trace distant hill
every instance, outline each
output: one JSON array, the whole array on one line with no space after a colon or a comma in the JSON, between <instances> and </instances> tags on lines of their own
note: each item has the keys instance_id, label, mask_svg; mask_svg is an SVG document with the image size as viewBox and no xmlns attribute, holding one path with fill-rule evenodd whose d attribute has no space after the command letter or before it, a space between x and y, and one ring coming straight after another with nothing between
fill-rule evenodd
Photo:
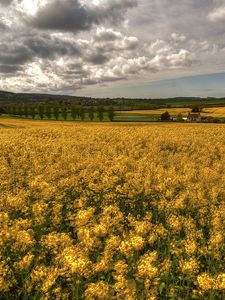
<instances>
[{"instance_id":1,"label":"distant hill","mask_svg":"<svg viewBox=\"0 0 225 300\"><path fill-rule=\"evenodd\" d=\"M13 93L5 91L0 91L0 103L5 103L3 102L19 104L20 103L30 103L39 102L37 103L45 102L49 102L55 101L53 102L60 101L80 101L81 99L80 97L64 95L41 94L35 93ZM91 99L86 97L82 97L82 99Z\"/></svg>"},{"instance_id":2,"label":"distant hill","mask_svg":"<svg viewBox=\"0 0 225 300\"><path fill-rule=\"evenodd\" d=\"M125 106L129 109L137 108L140 109L163 107L189 107L194 105L211 106L225 106L225 98L217 98L209 97L205 98L195 97L177 97L165 99L141 98L98 98L64 95L43 94L35 93L14 93L6 91L0 91L0 106L11 105L19 105L26 104L30 105L51 104L70 104L87 106L92 105L97 106L101 105L106 106Z\"/></svg>"}]
</instances>

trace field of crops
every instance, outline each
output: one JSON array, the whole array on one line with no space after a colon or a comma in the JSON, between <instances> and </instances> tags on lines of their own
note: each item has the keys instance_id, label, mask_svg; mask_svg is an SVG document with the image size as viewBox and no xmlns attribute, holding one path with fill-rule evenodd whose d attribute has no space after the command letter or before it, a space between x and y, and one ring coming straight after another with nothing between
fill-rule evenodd
<instances>
[{"instance_id":1,"label":"field of crops","mask_svg":"<svg viewBox=\"0 0 225 300\"><path fill-rule=\"evenodd\" d=\"M159 124L81 123L1 120L0 126L0 299L27 299L31 300L46 299L128 300L201 299L224 300L225 279L224 264L225 176L225 126L214 124Z\"/></svg>"},{"instance_id":2,"label":"field of crops","mask_svg":"<svg viewBox=\"0 0 225 300\"><path fill-rule=\"evenodd\" d=\"M167 111L172 115L178 115L180 113L184 116L188 115L189 112L191 112L191 108L160 108L162 109L145 110L140 110L126 111L122 111L119 113L130 114L148 115L160 115L166 111Z\"/></svg>"},{"instance_id":3,"label":"field of crops","mask_svg":"<svg viewBox=\"0 0 225 300\"><path fill-rule=\"evenodd\" d=\"M155 116L159 115L159 116L166 111L168 111L169 112L171 116L177 116L178 114L182 114L183 116L187 116L190 111L191 113L191 108L160 108L162 109L148 110L140 110L126 111L120 112L120 115L127 115L139 117L155 115ZM216 118L225 117L225 107L212 107L210 108L204 108L201 113L202 116L205 117L212 117Z\"/></svg>"},{"instance_id":4,"label":"field of crops","mask_svg":"<svg viewBox=\"0 0 225 300\"><path fill-rule=\"evenodd\" d=\"M219 117L225 117L225 107L213 107L211 108L204 108L203 112L206 116Z\"/></svg>"}]
</instances>

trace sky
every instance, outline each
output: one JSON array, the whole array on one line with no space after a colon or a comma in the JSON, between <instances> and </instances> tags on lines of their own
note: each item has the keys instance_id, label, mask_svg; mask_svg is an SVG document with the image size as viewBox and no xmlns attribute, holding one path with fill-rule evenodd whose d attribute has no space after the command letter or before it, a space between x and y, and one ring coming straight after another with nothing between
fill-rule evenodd
<instances>
[{"instance_id":1,"label":"sky","mask_svg":"<svg viewBox=\"0 0 225 300\"><path fill-rule=\"evenodd\" d=\"M99 97L128 97L161 98L178 96L225 97L225 0L0 0L0 89L15 92L32 92L64 94Z\"/></svg>"}]
</instances>

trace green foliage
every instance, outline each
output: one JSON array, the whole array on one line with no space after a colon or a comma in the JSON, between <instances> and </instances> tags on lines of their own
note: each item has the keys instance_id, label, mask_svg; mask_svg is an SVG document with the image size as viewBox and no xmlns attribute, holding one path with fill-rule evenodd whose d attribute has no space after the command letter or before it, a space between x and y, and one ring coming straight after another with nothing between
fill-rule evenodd
<instances>
[{"instance_id":1,"label":"green foliage","mask_svg":"<svg viewBox=\"0 0 225 300\"><path fill-rule=\"evenodd\" d=\"M196 113L201 112L201 107L197 106L193 106L192 108L192 112Z\"/></svg>"},{"instance_id":2,"label":"green foliage","mask_svg":"<svg viewBox=\"0 0 225 300\"><path fill-rule=\"evenodd\" d=\"M56 120L58 120L59 116L59 107L57 106L55 106L53 110L53 113Z\"/></svg>"},{"instance_id":3,"label":"green foliage","mask_svg":"<svg viewBox=\"0 0 225 300\"><path fill-rule=\"evenodd\" d=\"M71 108L71 116L73 120L75 120L77 116L78 112L77 108L74 106Z\"/></svg>"},{"instance_id":4,"label":"green foliage","mask_svg":"<svg viewBox=\"0 0 225 300\"><path fill-rule=\"evenodd\" d=\"M114 120L115 114L113 107L110 107L108 110L108 117L111 122Z\"/></svg>"},{"instance_id":5,"label":"green foliage","mask_svg":"<svg viewBox=\"0 0 225 300\"><path fill-rule=\"evenodd\" d=\"M161 115L161 120L164 121L169 121L170 119L170 115L168 111L167 111Z\"/></svg>"},{"instance_id":6,"label":"green foliage","mask_svg":"<svg viewBox=\"0 0 225 300\"><path fill-rule=\"evenodd\" d=\"M28 119L29 113L29 111L28 106L24 106L23 109L23 113L26 119L27 117Z\"/></svg>"},{"instance_id":7,"label":"green foliage","mask_svg":"<svg viewBox=\"0 0 225 300\"><path fill-rule=\"evenodd\" d=\"M68 110L67 112L67 107L65 106L63 106L61 110L63 119L66 120L67 120Z\"/></svg>"},{"instance_id":8,"label":"green foliage","mask_svg":"<svg viewBox=\"0 0 225 300\"><path fill-rule=\"evenodd\" d=\"M51 112L51 107L50 106L46 106L45 110L45 114L49 120L50 118L51 120L52 110Z\"/></svg>"},{"instance_id":9,"label":"green foliage","mask_svg":"<svg viewBox=\"0 0 225 300\"><path fill-rule=\"evenodd\" d=\"M101 105L99 108L98 106L97 113L98 119L101 121L103 121L104 117L104 109Z\"/></svg>"},{"instance_id":10,"label":"green foliage","mask_svg":"<svg viewBox=\"0 0 225 300\"><path fill-rule=\"evenodd\" d=\"M84 121L85 117L85 112L83 107L81 106L79 110L79 115L82 121Z\"/></svg>"},{"instance_id":11,"label":"green foliage","mask_svg":"<svg viewBox=\"0 0 225 300\"><path fill-rule=\"evenodd\" d=\"M95 107L91 106L88 111L88 115L90 120L93 121L94 117L94 108Z\"/></svg>"},{"instance_id":12,"label":"green foliage","mask_svg":"<svg viewBox=\"0 0 225 300\"><path fill-rule=\"evenodd\" d=\"M17 115L17 110L18 112L17 106L12 106L11 111L11 112L13 115Z\"/></svg>"},{"instance_id":13,"label":"green foliage","mask_svg":"<svg viewBox=\"0 0 225 300\"><path fill-rule=\"evenodd\" d=\"M24 115L23 114L23 107L21 105L18 107L17 114L20 116Z\"/></svg>"},{"instance_id":14,"label":"green foliage","mask_svg":"<svg viewBox=\"0 0 225 300\"><path fill-rule=\"evenodd\" d=\"M177 120L181 122L182 120L183 122L183 116L180 112L177 116Z\"/></svg>"},{"instance_id":15,"label":"green foliage","mask_svg":"<svg viewBox=\"0 0 225 300\"><path fill-rule=\"evenodd\" d=\"M5 113L7 111L3 107L0 107L0 114ZM8 111L7 112L8 112Z\"/></svg>"},{"instance_id":16,"label":"green foliage","mask_svg":"<svg viewBox=\"0 0 225 300\"><path fill-rule=\"evenodd\" d=\"M36 111L35 106L31 106L30 109L30 114L33 120L34 118L35 120Z\"/></svg>"},{"instance_id":17,"label":"green foliage","mask_svg":"<svg viewBox=\"0 0 225 300\"><path fill-rule=\"evenodd\" d=\"M44 106L40 105L39 107L38 105L38 112L40 119L43 119L44 117Z\"/></svg>"}]
</instances>

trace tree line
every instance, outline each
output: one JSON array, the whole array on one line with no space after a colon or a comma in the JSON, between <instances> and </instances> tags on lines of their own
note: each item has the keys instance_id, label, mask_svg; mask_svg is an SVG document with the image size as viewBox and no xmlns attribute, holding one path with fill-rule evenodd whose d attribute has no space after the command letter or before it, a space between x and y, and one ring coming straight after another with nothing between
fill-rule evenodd
<instances>
[{"instance_id":1,"label":"tree line","mask_svg":"<svg viewBox=\"0 0 225 300\"><path fill-rule=\"evenodd\" d=\"M61 119L66 120L82 120L80 121L88 120L92 121L97 120L101 121L106 120L114 121L115 113L114 108L110 107L106 109L102 106L97 107L91 106L87 108L74 106L70 107L66 106L54 106L44 105L34 106L16 105L14 106L8 106L4 108L5 112L8 114L26 118L39 119L43 120L44 119L52 120L51 119L57 120Z\"/></svg>"}]
</instances>

